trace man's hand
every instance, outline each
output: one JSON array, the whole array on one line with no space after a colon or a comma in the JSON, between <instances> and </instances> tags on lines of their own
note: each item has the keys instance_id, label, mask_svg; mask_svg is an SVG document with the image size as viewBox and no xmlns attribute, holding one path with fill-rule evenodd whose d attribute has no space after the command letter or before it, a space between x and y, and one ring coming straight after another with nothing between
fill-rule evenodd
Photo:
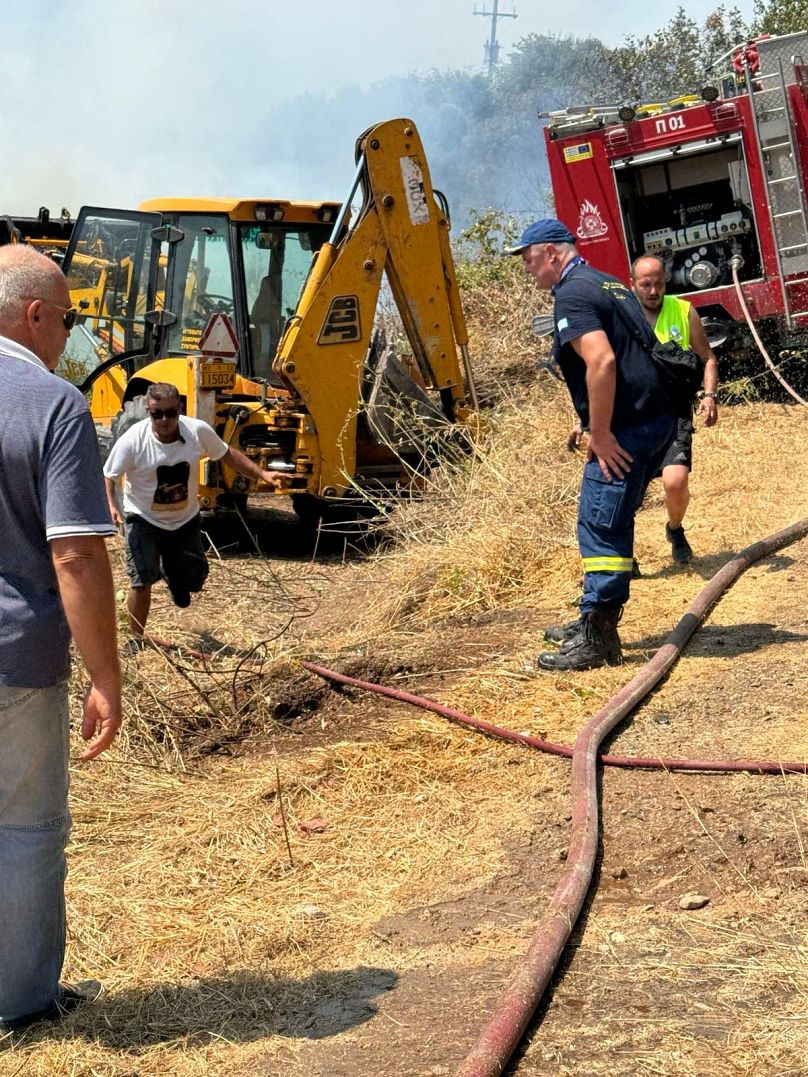
<instances>
[{"instance_id":1,"label":"man's hand","mask_svg":"<svg viewBox=\"0 0 808 1077\"><path fill-rule=\"evenodd\" d=\"M91 683L86 690L83 703L83 717L81 729L81 735L84 740L90 742L80 757L84 761L95 758L111 744L121 724L121 704L120 691L116 688L108 689Z\"/></svg>"},{"instance_id":2,"label":"man's hand","mask_svg":"<svg viewBox=\"0 0 808 1077\"><path fill-rule=\"evenodd\" d=\"M587 455L587 461L597 458L604 477L611 482L613 477L621 480L630 469L633 458L627 451L622 448L612 433L609 431L604 434L596 436L594 433L590 433Z\"/></svg>"},{"instance_id":3,"label":"man's hand","mask_svg":"<svg viewBox=\"0 0 808 1077\"><path fill-rule=\"evenodd\" d=\"M91 683L85 694L81 732L83 739L90 742L81 759L92 759L106 748L113 739L121 721L121 685L116 633L116 611L113 579L104 537L93 534L61 537L50 541L53 562L62 601L71 633L89 674Z\"/></svg>"},{"instance_id":4,"label":"man's hand","mask_svg":"<svg viewBox=\"0 0 808 1077\"><path fill-rule=\"evenodd\" d=\"M280 487L281 483L285 476L285 473L277 471L265 470L261 470L260 475L260 480L271 488L276 489Z\"/></svg>"},{"instance_id":5,"label":"man's hand","mask_svg":"<svg viewBox=\"0 0 808 1077\"><path fill-rule=\"evenodd\" d=\"M702 397L695 415L703 419L703 423L705 427L710 427L716 424L718 417L717 406L715 398L709 397Z\"/></svg>"},{"instance_id":6,"label":"man's hand","mask_svg":"<svg viewBox=\"0 0 808 1077\"><path fill-rule=\"evenodd\" d=\"M566 444L568 451L575 451L580 447L582 439L583 432L581 424L577 423L569 433L567 439Z\"/></svg>"},{"instance_id":7,"label":"man's hand","mask_svg":"<svg viewBox=\"0 0 808 1077\"><path fill-rule=\"evenodd\" d=\"M117 481L104 476L104 481L108 504L113 523L119 529L123 522L121 515L117 508L115 500Z\"/></svg>"}]
</instances>

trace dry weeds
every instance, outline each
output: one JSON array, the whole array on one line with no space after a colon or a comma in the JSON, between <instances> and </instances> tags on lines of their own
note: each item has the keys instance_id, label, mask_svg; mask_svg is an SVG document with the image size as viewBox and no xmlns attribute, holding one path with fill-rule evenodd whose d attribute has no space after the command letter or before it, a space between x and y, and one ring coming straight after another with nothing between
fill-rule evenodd
<instances>
[{"instance_id":1,"label":"dry weeds","mask_svg":"<svg viewBox=\"0 0 808 1077\"><path fill-rule=\"evenodd\" d=\"M328 563L268 562L256 555L215 559L205 593L189 612L175 612L158 590L151 627L179 644L180 651L152 650L127 663L127 729L111 753L91 765L74 765L67 977L100 977L110 992L105 1000L50 1030L33 1032L0 1056L0 1074L131 1076L329 1072L326 1047L313 1069L311 1052L321 1040L349 1047L399 978L430 967L504 965L522 951L546 892L463 933L395 949L378 931L380 921L485 892L510 872L514 846L529 848L551 887L565 837L566 764L488 741L429 716L365 705L371 721L385 713L385 735L326 738L354 713L355 700L332 701L321 720L326 743L291 750L287 722L316 708L320 686L296 673L295 657L313 653L336 664L394 655L450 670L444 702L506 725L569 742L584 719L634 671L630 668L540 679L527 672L542 628L530 611L567 616L578 589L574 521L580 458L563 447L571 418L564 391L544 373L530 386L499 393L486 442L473 456L432 476L428 498L401 506L390 522L391 542L366 560ZM578 1062L540 1031L525 1059L559 1073L738 1074L797 1072L808 985L805 932L744 876L731 891L723 874L720 912L699 921L641 901L629 914L593 915L547 1018L586 991L620 1016L620 1029L608 1028L608 1066L582 1024ZM633 663L649 651L731 551L808 513L808 462L800 451L806 416L791 407L758 404L723 411L718 428L698 435L689 534L700 559L690 572L669 572L660 491L653 490L638 521L637 548L646 579L637 584L622 629ZM750 754L807 755L805 699L765 728L749 728ZM497 369L515 357L525 370L531 343L511 337L525 319L525 294L499 323L481 306L493 329L475 343ZM454 649L457 634L474 633L475 616L516 610L518 627L473 664ZM732 683L726 658L711 652L688 660L669 689L672 710L694 683ZM711 986L702 1014L640 1010L661 981L686 996L700 977ZM804 874L805 784L789 779L780 795L794 839L787 866ZM681 755L675 730L647 723L627 734L628 747ZM766 567L713 615L716 627L749 619L756 582L770 583ZM393 1045L389 1068L363 1071L413 1073ZM707 751L715 735L708 723L692 733ZM687 806L692 786L668 787ZM200 645L214 653L203 661L188 654ZM625 999L614 1001L614 982L622 982Z\"/></svg>"}]
</instances>

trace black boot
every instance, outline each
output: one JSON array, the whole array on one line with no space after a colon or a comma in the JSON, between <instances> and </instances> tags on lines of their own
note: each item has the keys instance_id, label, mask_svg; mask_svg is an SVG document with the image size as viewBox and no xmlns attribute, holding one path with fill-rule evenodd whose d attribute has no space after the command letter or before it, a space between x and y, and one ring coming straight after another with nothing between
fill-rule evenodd
<instances>
[{"instance_id":1,"label":"black boot","mask_svg":"<svg viewBox=\"0 0 808 1077\"><path fill-rule=\"evenodd\" d=\"M600 667L604 665L619 665L622 661L622 652L617 627L623 608L600 605L582 615L579 632L563 643L559 651L541 653L537 659L538 667L545 670L574 671Z\"/></svg>"},{"instance_id":2,"label":"black boot","mask_svg":"<svg viewBox=\"0 0 808 1077\"><path fill-rule=\"evenodd\" d=\"M572 638L579 632L581 625L580 617L565 623L548 627L544 633L544 640L548 642L557 643L563 643Z\"/></svg>"},{"instance_id":3,"label":"black boot","mask_svg":"<svg viewBox=\"0 0 808 1077\"><path fill-rule=\"evenodd\" d=\"M667 540L670 542L673 561L678 564L684 565L690 563L693 555L691 547L685 535L684 528L681 526L677 528L671 528L669 524L666 524L665 532Z\"/></svg>"}]
</instances>

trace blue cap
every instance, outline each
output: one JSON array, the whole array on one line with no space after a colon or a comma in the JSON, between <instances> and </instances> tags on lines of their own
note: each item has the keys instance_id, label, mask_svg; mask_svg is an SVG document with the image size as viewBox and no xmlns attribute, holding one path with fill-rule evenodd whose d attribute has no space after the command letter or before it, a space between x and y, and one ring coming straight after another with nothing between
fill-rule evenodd
<instances>
[{"instance_id":1,"label":"blue cap","mask_svg":"<svg viewBox=\"0 0 808 1077\"><path fill-rule=\"evenodd\" d=\"M575 238L569 229L559 220L552 218L547 218L535 222L526 228L518 244L510 248L506 248L504 253L508 255L514 255L535 244L550 243L575 243Z\"/></svg>"}]
</instances>

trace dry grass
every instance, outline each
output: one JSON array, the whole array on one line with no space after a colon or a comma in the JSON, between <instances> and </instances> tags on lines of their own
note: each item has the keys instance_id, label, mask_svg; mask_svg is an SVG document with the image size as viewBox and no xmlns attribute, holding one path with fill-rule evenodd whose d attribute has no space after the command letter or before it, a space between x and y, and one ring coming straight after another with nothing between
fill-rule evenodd
<instances>
[{"instance_id":1,"label":"dry grass","mask_svg":"<svg viewBox=\"0 0 808 1077\"><path fill-rule=\"evenodd\" d=\"M0 1055L0 1075L129 1077L329 1072L329 1049L351 1046L388 989L417 970L502 966L522 951L545 894L460 933L394 949L379 931L380 922L487 892L513 871L513 848L525 848L552 885L566 831L567 766L536 754L501 747L431 717L364 704L374 735L350 734L357 703L330 700L319 733L294 748L287 721L317 707L318 684L296 673L296 656L313 653L335 664L398 655L406 665L455 670L445 681L445 702L503 724L569 741L585 718L634 671L607 669L577 676L538 678L527 673L541 627L532 611L567 613L580 574L573 527L581 459L564 448L571 413L564 392L548 375L524 385L535 345L523 329L529 292L514 290L511 308L494 316L496 299L474 296L474 354L486 356L487 396L499 398L486 443L472 457L433 476L427 499L402 505L391 521L394 542L365 561L300 564L244 556L215 559L206 592L190 611L176 612L157 588L151 627L186 648L179 652L149 651L127 665L127 731L107 757L73 770L74 831L68 888L71 939L65 975L103 979L108 999L45 1033L34 1033ZM738 879L734 892L711 858L688 854L686 865L723 889L717 915L695 921L648 899L627 914L617 907L593 909L576 957L524 1064L529 1072L687 1074L794 1073L808 984L804 933L759 885ZM689 535L702 560L691 572L668 572L660 492L653 490L638 520L637 548L647 579L637 584L622 630L635 662L665 632L729 552L808 513L808 464L798 451L806 417L793 408L759 404L723 411L719 427L698 436ZM602 1070L556 1038L554 1020L586 993L620 1021L619 1029L585 1015L610 1046ZM749 728L750 750L807 753L804 692L780 706L776 724ZM736 669L718 654L691 658L654 707L693 709L692 685L721 685ZM714 625L763 620L780 578L763 569L716 611ZM780 793L789 866L804 873L805 796L803 786L789 780ZM507 609L518 615L510 634L493 640L484 660L469 661L456 640L475 633L475 616ZM629 750L681 755L676 729L641 721L626 734ZM660 982L697 999L681 1017L673 1004L653 1018L639 1009ZM352 1072L409 1074L392 1015L382 1035L390 1041L390 1064ZM797 632L782 650L800 692ZM661 785L687 805L694 795L689 785ZM711 750L715 734L708 723L690 733ZM203 662L187 653L201 642L217 653ZM519 369L515 389L497 371ZM616 979L628 997L614 1000Z\"/></svg>"}]
</instances>

